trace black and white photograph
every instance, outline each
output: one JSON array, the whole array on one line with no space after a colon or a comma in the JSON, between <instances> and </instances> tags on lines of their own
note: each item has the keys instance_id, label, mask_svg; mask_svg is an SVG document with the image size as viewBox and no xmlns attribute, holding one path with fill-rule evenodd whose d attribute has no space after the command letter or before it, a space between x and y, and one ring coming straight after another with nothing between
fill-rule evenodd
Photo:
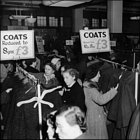
<instances>
[{"instance_id":1,"label":"black and white photograph","mask_svg":"<svg viewBox=\"0 0 140 140\"><path fill-rule=\"evenodd\" d=\"M82 139L127 140L140 140L140 0L1 0L0 3L0 131L0 140L52 140Z\"/></svg>"}]
</instances>

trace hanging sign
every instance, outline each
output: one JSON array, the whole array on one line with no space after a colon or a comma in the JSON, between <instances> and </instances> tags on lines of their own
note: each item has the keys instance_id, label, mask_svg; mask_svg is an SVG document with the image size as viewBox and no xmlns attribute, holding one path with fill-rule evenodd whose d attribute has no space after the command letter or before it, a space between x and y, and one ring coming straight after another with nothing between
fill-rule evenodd
<instances>
[{"instance_id":1,"label":"hanging sign","mask_svg":"<svg viewBox=\"0 0 140 140\"><path fill-rule=\"evenodd\" d=\"M117 41L113 40L111 41L110 42L110 46L115 47L116 47L116 42Z\"/></svg>"},{"instance_id":2,"label":"hanging sign","mask_svg":"<svg viewBox=\"0 0 140 140\"><path fill-rule=\"evenodd\" d=\"M73 44L73 40L66 40L66 45L68 45L72 46Z\"/></svg>"},{"instance_id":3,"label":"hanging sign","mask_svg":"<svg viewBox=\"0 0 140 140\"><path fill-rule=\"evenodd\" d=\"M1 31L1 37L0 35L1 40L1 44L0 53L1 53L0 60L10 60L27 59L34 58L35 53L34 52L34 31L32 30L10 30L6 31Z\"/></svg>"},{"instance_id":4,"label":"hanging sign","mask_svg":"<svg viewBox=\"0 0 140 140\"><path fill-rule=\"evenodd\" d=\"M110 46L109 31L108 29L92 29L88 30L80 30L80 35L81 43L82 51L83 55L85 53L94 53L105 52L109 52L111 51Z\"/></svg>"},{"instance_id":5,"label":"hanging sign","mask_svg":"<svg viewBox=\"0 0 140 140\"><path fill-rule=\"evenodd\" d=\"M36 36L36 40L38 52L38 53L42 54L40 53L45 53L44 49L42 36Z\"/></svg>"}]
</instances>

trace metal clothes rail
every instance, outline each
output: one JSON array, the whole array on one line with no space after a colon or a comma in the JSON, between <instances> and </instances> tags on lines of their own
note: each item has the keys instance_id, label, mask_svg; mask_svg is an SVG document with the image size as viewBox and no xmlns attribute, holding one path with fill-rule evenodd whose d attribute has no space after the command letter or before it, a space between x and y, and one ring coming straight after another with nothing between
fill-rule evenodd
<instances>
[{"instance_id":1,"label":"metal clothes rail","mask_svg":"<svg viewBox=\"0 0 140 140\"><path fill-rule=\"evenodd\" d=\"M99 58L94 58L96 59L110 63L118 65L125 68L129 70L132 70L132 72L135 72L135 94L136 106L138 103L138 83L139 85L138 77L140 73L140 61L137 65L137 68L135 69L126 65L122 64L109 60L101 58L97 57Z\"/></svg>"}]
</instances>

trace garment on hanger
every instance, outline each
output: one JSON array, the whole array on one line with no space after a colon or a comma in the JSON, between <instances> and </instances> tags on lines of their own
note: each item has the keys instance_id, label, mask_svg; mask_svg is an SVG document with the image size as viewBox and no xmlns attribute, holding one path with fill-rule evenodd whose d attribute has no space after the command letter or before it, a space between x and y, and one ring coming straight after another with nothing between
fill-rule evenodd
<instances>
[{"instance_id":1,"label":"garment on hanger","mask_svg":"<svg viewBox=\"0 0 140 140\"><path fill-rule=\"evenodd\" d=\"M140 122L140 103L139 103L136 108L134 112L130 121L129 128L128 127L127 139L136 139L134 140L139 139L140 139L140 124L139 126Z\"/></svg>"},{"instance_id":2,"label":"garment on hanger","mask_svg":"<svg viewBox=\"0 0 140 140\"><path fill-rule=\"evenodd\" d=\"M115 122L115 129L113 133L113 138L124 139L126 138L126 134L128 127L130 119L134 110L136 106L135 95L135 76L134 72L130 71L124 71L124 72L120 80L119 79L119 84L118 93L114 99L112 100L108 109L108 119L114 122Z\"/></svg>"},{"instance_id":3,"label":"garment on hanger","mask_svg":"<svg viewBox=\"0 0 140 140\"><path fill-rule=\"evenodd\" d=\"M11 101L9 106L9 110L7 120L7 122L5 126L4 134L3 138L6 139L39 139L39 120L38 107L34 108L36 101L26 104L22 105L19 107L16 105L21 101L25 101L37 96L36 91L36 85L32 84L32 82L25 82L27 83L22 82L26 79L20 80L20 79L15 82L19 83L13 88ZM55 110L63 104L59 101L61 101L61 97L58 92L59 91L55 91L51 93L44 96L43 100L46 101L47 101L55 105L55 107L53 108L45 104L42 105L42 114L43 118L42 119L49 113ZM29 77L31 76L29 75L28 75Z\"/></svg>"}]
</instances>

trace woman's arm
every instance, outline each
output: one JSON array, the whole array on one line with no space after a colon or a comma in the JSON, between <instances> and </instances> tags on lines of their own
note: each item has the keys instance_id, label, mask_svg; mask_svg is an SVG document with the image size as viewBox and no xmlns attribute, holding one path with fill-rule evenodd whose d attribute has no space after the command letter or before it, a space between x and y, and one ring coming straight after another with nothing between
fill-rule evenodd
<instances>
[{"instance_id":1,"label":"woman's arm","mask_svg":"<svg viewBox=\"0 0 140 140\"><path fill-rule=\"evenodd\" d=\"M103 94L102 94L95 88L85 88L85 92L90 92L91 96L93 101L100 105L103 105L110 101L110 100L114 98L117 93L117 90L114 88L112 88L107 92ZM88 90L90 91L87 91Z\"/></svg>"}]
</instances>

